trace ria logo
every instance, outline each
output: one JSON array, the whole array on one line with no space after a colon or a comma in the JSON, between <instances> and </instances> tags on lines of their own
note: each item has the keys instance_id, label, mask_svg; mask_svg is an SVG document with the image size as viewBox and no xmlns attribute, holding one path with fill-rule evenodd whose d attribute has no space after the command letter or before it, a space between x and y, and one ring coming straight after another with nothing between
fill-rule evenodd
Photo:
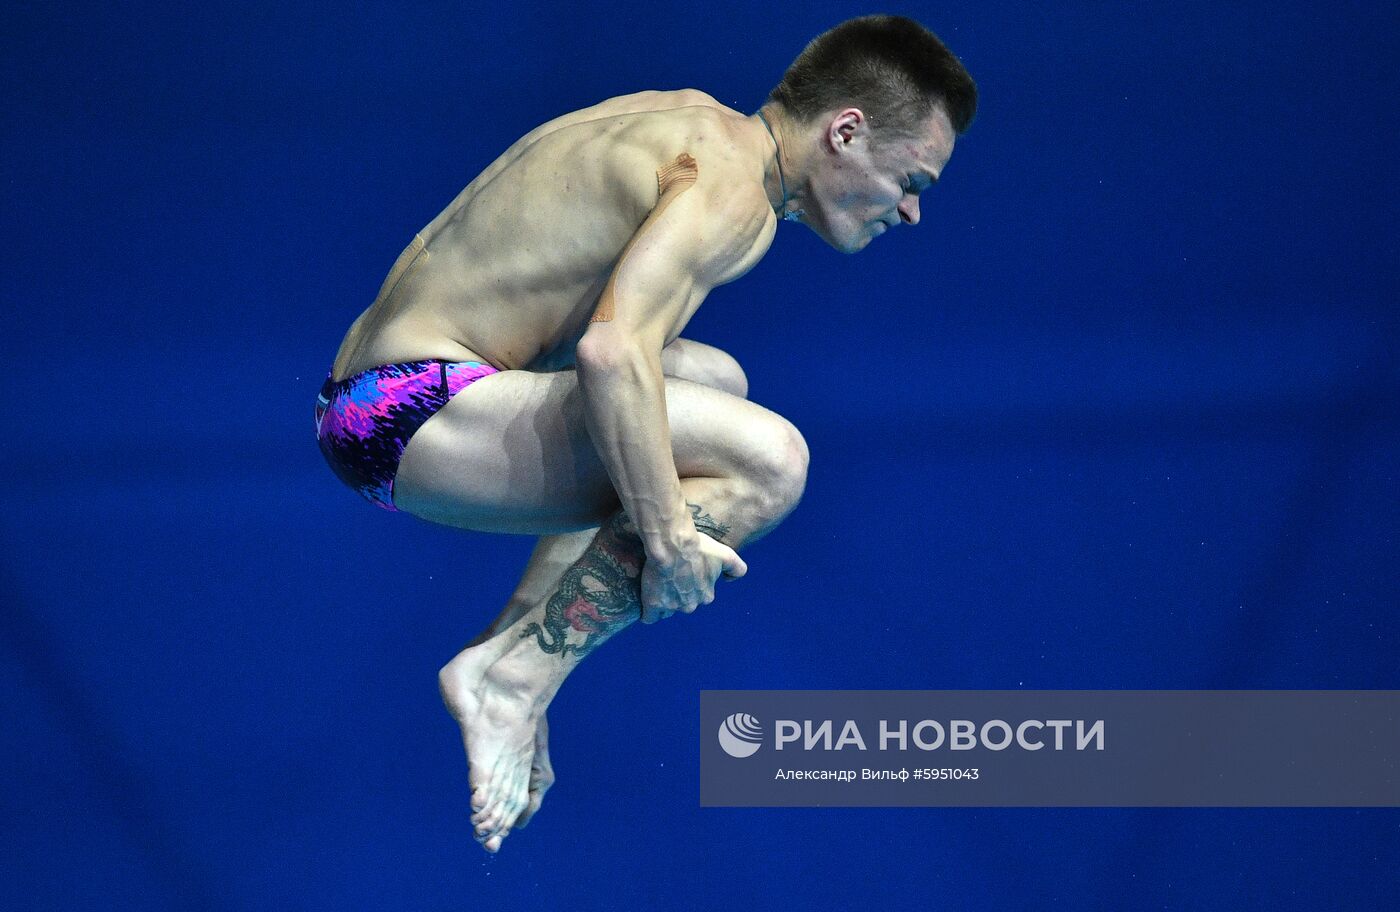
<instances>
[{"instance_id":1,"label":"ria logo","mask_svg":"<svg viewBox=\"0 0 1400 912\"><path fill-rule=\"evenodd\" d=\"M718 731L718 739L721 747L729 755L736 758L746 758L755 753L759 748L762 736L762 725L756 718L746 713L735 713L725 718Z\"/></svg>"}]
</instances>

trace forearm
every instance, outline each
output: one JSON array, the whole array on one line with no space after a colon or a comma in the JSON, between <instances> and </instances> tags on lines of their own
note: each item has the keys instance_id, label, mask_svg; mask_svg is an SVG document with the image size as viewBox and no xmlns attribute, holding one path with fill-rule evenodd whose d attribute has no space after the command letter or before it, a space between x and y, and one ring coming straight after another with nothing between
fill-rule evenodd
<instances>
[{"instance_id":1,"label":"forearm","mask_svg":"<svg viewBox=\"0 0 1400 912\"><path fill-rule=\"evenodd\" d=\"M577 369L589 432L626 512L637 529L648 557L668 563L681 551L692 547L695 534L672 457L660 353L629 339L606 345L581 346Z\"/></svg>"}]
</instances>

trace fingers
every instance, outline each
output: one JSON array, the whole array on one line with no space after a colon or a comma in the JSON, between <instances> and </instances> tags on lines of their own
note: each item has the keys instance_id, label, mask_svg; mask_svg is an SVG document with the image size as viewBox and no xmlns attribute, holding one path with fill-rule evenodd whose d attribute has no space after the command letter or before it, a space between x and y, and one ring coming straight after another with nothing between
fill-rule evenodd
<instances>
[{"instance_id":1,"label":"fingers","mask_svg":"<svg viewBox=\"0 0 1400 912\"><path fill-rule=\"evenodd\" d=\"M706 551L711 559L718 559L720 574L729 579L739 579L747 573L747 565L734 549L720 541L701 536L701 548ZM712 583L716 576L712 567L708 579Z\"/></svg>"},{"instance_id":2,"label":"fingers","mask_svg":"<svg viewBox=\"0 0 1400 912\"><path fill-rule=\"evenodd\" d=\"M715 580L721 576L730 580L742 578L748 571L746 562L728 545L706 536L699 536L699 554L678 564L677 570L667 574L649 560L642 572L640 618L644 624L652 624L670 617L677 612L691 614L700 606L712 604L715 599Z\"/></svg>"},{"instance_id":3,"label":"fingers","mask_svg":"<svg viewBox=\"0 0 1400 912\"><path fill-rule=\"evenodd\" d=\"M693 612L699 604L706 604L714 599L712 595L707 599L702 599L697 603L693 601L681 600L671 604L659 604L648 606L643 606L641 614L641 622L647 624L652 624L662 620L668 619L678 612L688 614Z\"/></svg>"},{"instance_id":4,"label":"fingers","mask_svg":"<svg viewBox=\"0 0 1400 912\"><path fill-rule=\"evenodd\" d=\"M726 547L727 554L723 561L723 577L730 580L736 580L744 576L747 572L747 564L736 552Z\"/></svg>"}]
</instances>

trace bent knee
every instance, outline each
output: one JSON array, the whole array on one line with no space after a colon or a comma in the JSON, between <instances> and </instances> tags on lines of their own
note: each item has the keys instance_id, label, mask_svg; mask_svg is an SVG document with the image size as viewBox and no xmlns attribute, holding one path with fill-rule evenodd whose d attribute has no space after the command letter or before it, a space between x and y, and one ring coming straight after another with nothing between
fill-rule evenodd
<instances>
[{"instance_id":1,"label":"bent knee","mask_svg":"<svg viewBox=\"0 0 1400 912\"><path fill-rule=\"evenodd\" d=\"M801 432L790 422L773 413L760 440L755 441L752 479L765 503L764 511L777 520L792 510L800 500L805 488L810 458L808 446Z\"/></svg>"}]
</instances>

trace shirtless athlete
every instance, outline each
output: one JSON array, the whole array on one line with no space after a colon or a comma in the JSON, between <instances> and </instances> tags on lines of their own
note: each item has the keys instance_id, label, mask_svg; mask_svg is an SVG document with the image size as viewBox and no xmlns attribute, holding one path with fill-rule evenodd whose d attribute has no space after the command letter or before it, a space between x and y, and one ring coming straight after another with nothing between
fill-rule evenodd
<instances>
[{"instance_id":1,"label":"shirtless athlete","mask_svg":"<svg viewBox=\"0 0 1400 912\"><path fill-rule=\"evenodd\" d=\"M461 529L540 535L522 579L501 615L439 672L442 698L461 727L469 764L473 833L489 852L534 814L553 778L547 750L546 707L574 666L601 643L637 619L650 623L713 601L715 581L747 572L735 549L772 529L798 503L809 458L803 436L784 418L746 400L746 376L731 356L680 335L709 290L744 275L767 252L780 218L804 223L837 250L855 253L894 224L919 222L919 193L937 180L975 109L976 89L962 66L932 33L907 18L877 16L848 21L811 42L757 114L745 117L696 90L647 92L616 98L546 123L516 142L414 237L343 341L317 403L317 433L324 456L341 479L377 505Z\"/></svg>"}]
</instances>

